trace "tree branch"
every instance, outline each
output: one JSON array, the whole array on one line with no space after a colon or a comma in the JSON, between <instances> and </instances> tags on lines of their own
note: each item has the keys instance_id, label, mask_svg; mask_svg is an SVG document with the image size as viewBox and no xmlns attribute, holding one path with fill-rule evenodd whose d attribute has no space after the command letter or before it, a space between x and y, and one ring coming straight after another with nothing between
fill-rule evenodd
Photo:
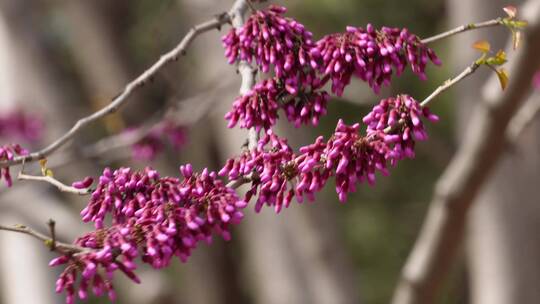
<instances>
[{"instance_id":1,"label":"tree branch","mask_svg":"<svg viewBox=\"0 0 540 304\"><path fill-rule=\"evenodd\" d=\"M39 176L27 175L21 172L17 175L19 180L25 180L45 182L51 184L63 192L75 194L82 196L88 195L92 192L90 188L86 189L78 189L71 186L66 185L61 182L50 176Z\"/></svg>"},{"instance_id":2,"label":"tree branch","mask_svg":"<svg viewBox=\"0 0 540 304\"><path fill-rule=\"evenodd\" d=\"M446 81L441 85L434 90L430 95L423 100L420 104L423 107L427 106L429 103L439 95L458 83L467 77L473 74L480 66L476 61L475 61L457 76ZM402 125L405 121L401 118L398 122L398 124L392 127L390 126L383 130L385 133L389 133L397 128Z\"/></svg>"},{"instance_id":3,"label":"tree branch","mask_svg":"<svg viewBox=\"0 0 540 304\"><path fill-rule=\"evenodd\" d=\"M242 80L241 86L239 91L240 95L244 95L250 91L254 85L255 81L256 69L252 68L248 62L241 60L238 66L238 70L241 76ZM245 22L245 16L250 5L249 1L243 0L237 0L229 13L233 27L237 29L242 27ZM259 140L259 132L257 132L255 128L251 128L248 132L248 148L251 150L256 147Z\"/></svg>"},{"instance_id":4,"label":"tree branch","mask_svg":"<svg viewBox=\"0 0 540 304\"><path fill-rule=\"evenodd\" d=\"M421 43L427 44L433 42L455 35L467 31L482 28L498 26L503 25L502 18L498 18L490 20L484 22L474 23L469 24L460 26L450 30L421 40Z\"/></svg>"},{"instance_id":5,"label":"tree branch","mask_svg":"<svg viewBox=\"0 0 540 304\"><path fill-rule=\"evenodd\" d=\"M123 105L127 102L129 97L139 88L143 86L149 81L164 67L168 64L177 60L180 56L185 55L188 47L198 35L213 29L218 29L224 24L230 21L229 15L225 13L217 16L213 19L195 26L189 31L175 48L160 57L160 59L138 77L127 85L124 89L118 96L114 98L110 104L98 111L77 121L71 129L54 142L41 150L28 154L30 155L16 157L12 160L0 162L0 167L6 167L24 162L32 162L46 157L51 154L71 140L80 130L89 124L103 117L116 112Z\"/></svg>"},{"instance_id":6,"label":"tree branch","mask_svg":"<svg viewBox=\"0 0 540 304\"><path fill-rule=\"evenodd\" d=\"M29 235L41 241L51 250L53 250L61 254L67 254L82 253L89 252L89 249L70 244L59 242L52 238L31 229L26 226L22 225L6 226L0 224L0 230L8 231L25 234Z\"/></svg>"},{"instance_id":7,"label":"tree branch","mask_svg":"<svg viewBox=\"0 0 540 304\"><path fill-rule=\"evenodd\" d=\"M505 92L491 98L486 98L477 104L464 140L457 153L437 183L431 203L419 236L404 267L392 300L392 304L417 304L432 303L451 267L456 252L462 241L467 213L481 188L504 150L506 142L504 134L509 122L530 89L530 81L540 60L537 55L540 51L540 4L530 10L521 10L525 13L530 12L534 15L528 18L530 25L527 30L523 49L518 54L510 73L513 77Z\"/></svg>"},{"instance_id":8,"label":"tree branch","mask_svg":"<svg viewBox=\"0 0 540 304\"><path fill-rule=\"evenodd\" d=\"M440 86L421 102L420 105L423 107L427 106L433 99L459 82L468 76L474 73L479 66L475 61L457 76L444 82L443 85Z\"/></svg>"}]
</instances>

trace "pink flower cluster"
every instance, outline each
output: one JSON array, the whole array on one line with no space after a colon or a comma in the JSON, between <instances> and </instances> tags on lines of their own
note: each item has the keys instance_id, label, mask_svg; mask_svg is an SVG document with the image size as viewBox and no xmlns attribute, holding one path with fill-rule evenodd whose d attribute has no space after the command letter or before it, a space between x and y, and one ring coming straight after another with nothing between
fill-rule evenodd
<instances>
[{"instance_id":1,"label":"pink flower cluster","mask_svg":"<svg viewBox=\"0 0 540 304\"><path fill-rule=\"evenodd\" d=\"M316 125L321 117L326 114L326 106L330 96L322 89L328 81L332 81L332 92L340 97L354 75L366 82L377 93L383 85L389 85L393 74L400 75L409 64L413 72L425 79L425 70L429 60L440 66L441 63L432 49L425 46L417 36L404 29L384 27L377 31L370 23L365 29L356 27L347 27L346 32L327 35L316 43L312 43L312 34L296 21L282 16L287 10L283 7L272 5L268 10L255 12L241 29L233 29L222 39L230 64L242 60L256 63L263 72L270 72L270 66L274 67L275 77L261 81L247 94L236 99L230 112L225 115L229 128L239 124L241 128L271 129L279 117L278 110L283 109L288 120L298 126L309 123Z\"/></svg>"},{"instance_id":2,"label":"pink flower cluster","mask_svg":"<svg viewBox=\"0 0 540 304\"><path fill-rule=\"evenodd\" d=\"M366 28L348 26L345 33L338 33L327 35L317 42L316 47L311 50L311 54L323 62L319 66L322 73L331 77L332 83L332 91L339 96L343 93L344 88L350 83L351 77L355 75L367 83L377 93L382 85L390 85L393 69L398 76L403 72L406 66L410 64L413 72L419 75L421 79L426 79L425 70L428 60L438 65L442 64L433 50L424 45L416 35L412 34L406 29L383 27L378 31L369 23Z\"/></svg>"},{"instance_id":3,"label":"pink flower cluster","mask_svg":"<svg viewBox=\"0 0 540 304\"><path fill-rule=\"evenodd\" d=\"M379 137L383 137L386 142L392 144L392 152L391 157L394 161L406 158L415 158L414 150L415 140L421 141L426 140L428 136L424 126L420 118L423 117L433 122L437 122L439 119L436 115L432 114L427 107L422 107L418 102L408 95L399 95L396 97L391 97L383 100L377 105L373 109L370 113L363 118L363 122L367 125L367 133L371 136L376 135ZM388 134L384 134L384 130L389 131Z\"/></svg>"},{"instance_id":4,"label":"pink flower cluster","mask_svg":"<svg viewBox=\"0 0 540 304\"><path fill-rule=\"evenodd\" d=\"M190 164L179 167L183 178L167 177L160 177L157 171L147 168L141 172L135 172L128 168L121 168L117 170L105 169L87 207L81 213L84 222L93 221L97 230L78 239L75 244L90 251L72 255L67 254L52 261L50 265L69 264L57 282L57 292L67 291L67 303L73 303L77 274L81 273L78 295L82 299L86 298L86 288L92 285L95 294L99 295L108 290L109 297L114 298L114 292L110 283L112 275L116 270L120 270L135 282L139 281L134 272L136 267L135 259L140 255L143 262L155 268L166 267L175 255L185 262L199 241L211 242L213 233L217 233L227 240L231 237L229 230L229 225L239 223L243 216L242 210L248 204L239 198L233 189L226 186L216 178L216 173L205 169L200 173L194 173ZM104 221L107 214L111 214L112 222L111 227L104 227ZM103 279L97 268L103 269L107 277Z\"/></svg>"},{"instance_id":5,"label":"pink flower cluster","mask_svg":"<svg viewBox=\"0 0 540 304\"><path fill-rule=\"evenodd\" d=\"M40 139L43 133L44 123L42 119L36 115L33 115L19 109L4 113L0 117L0 137L2 138L23 140L29 143L32 143Z\"/></svg>"},{"instance_id":6,"label":"pink flower cluster","mask_svg":"<svg viewBox=\"0 0 540 304\"><path fill-rule=\"evenodd\" d=\"M174 150L178 151L184 146L187 140L186 129L185 127L166 120L150 131L147 135L132 146L132 155L135 160L144 161L152 161L165 149L167 142L171 145Z\"/></svg>"},{"instance_id":7,"label":"pink flower cluster","mask_svg":"<svg viewBox=\"0 0 540 304\"><path fill-rule=\"evenodd\" d=\"M389 175L387 163L394 165L400 159L414 157L414 141L427 139L427 135L420 117L425 117L432 121L437 121L437 117L429 112L428 108L422 108L416 100L406 95L400 95L395 98L384 99L363 119L367 126L367 134L364 136L359 133L360 124L347 125L340 119L334 133L326 143L321 135L313 144L299 148L299 154L295 154L284 139L279 138L269 129L255 150L244 152L240 157L229 159L219 174L233 180L249 176L251 187L244 200L249 201L251 197L258 194L255 210L259 211L263 205L273 206L278 213L283 207L288 207L294 196L301 203L306 195L309 200L314 200L314 194L322 189L331 177L335 177L336 189L340 201L345 201L348 193L355 191L358 183L367 182L374 185L377 170L384 175Z\"/></svg>"},{"instance_id":8,"label":"pink flower cluster","mask_svg":"<svg viewBox=\"0 0 540 304\"><path fill-rule=\"evenodd\" d=\"M17 144L8 144L6 145L0 146L0 161L12 160L16 156L20 156L27 155L28 151ZM4 168L0 168L0 179L4 178L6 183L8 187L12 187L12 181L9 169L9 166Z\"/></svg>"},{"instance_id":9,"label":"pink flower cluster","mask_svg":"<svg viewBox=\"0 0 540 304\"><path fill-rule=\"evenodd\" d=\"M252 14L241 29L232 29L222 40L225 50L225 54L231 64L240 60L251 62L255 61L264 73L270 72L270 67L273 66L276 77L283 79L296 78L296 74L309 67L316 68L317 64L311 57L310 50L314 45L311 32L307 31L303 25L297 21L283 16L287 9L281 6L272 5L266 10L259 10Z\"/></svg>"},{"instance_id":10,"label":"pink flower cluster","mask_svg":"<svg viewBox=\"0 0 540 304\"><path fill-rule=\"evenodd\" d=\"M251 184L251 188L246 194L245 200L249 201L252 196L258 194L255 210L260 211L264 204L275 207L277 213L284 207L288 207L294 194L293 190L288 190L287 183L297 175L293 161L294 155L286 140L278 137L269 129L256 148L251 151L246 151L237 159L229 159L224 167L218 174L222 176L227 175L232 181L244 176L251 176L252 180Z\"/></svg>"},{"instance_id":11,"label":"pink flower cluster","mask_svg":"<svg viewBox=\"0 0 540 304\"><path fill-rule=\"evenodd\" d=\"M255 86L249 93L236 99L230 112L225 117L229 122L229 127L234 127L239 121L240 127L245 128L269 129L277 122L279 109L283 110L288 120L298 127L302 124L318 124L321 116L326 114L326 106L329 96L322 88L328 80L319 78L317 71L317 63L311 55L311 50L315 45L312 40L312 33L308 31L297 21L283 16L287 9L283 7L272 5L265 11L258 11L252 15L241 29L233 29L222 38L226 56L231 63L243 60L256 63L264 73L268 73L273 65L274 77L263 81Z\"/></svg>"},{"instance_id":12,"label":"pink flower cluster","mask_svg":"<svg viewBox=\"0 0 540 304\"><path fill-rule=\"evenodd\" d=\"M52 267L62 265L67 265L56 281L56 293L66 292L66 303L71 304L75 302L76 294L82 300L88 299L88 290L91 286L94 295L101 296L106 293L111 301L116 300L116 295L112 281L115 272L119 270L136 283L140 283L140 281L133 271L137 268L133 261L137 255L137 250L131 248L137 248L137 241L127 233L123 234L118 229L117 225L106 229L101 229L87 234L75 241L76 245L86 248L89 252L75 253L68 253L52 260L48 265ZM77 284L79 274L81 281Z\"/></svg>"},{"instance_id":13,"label":"pink flower cluster","mask_svg":"<svg viewBox=\"0 0 540 304\"><path fill-rule=\"evenodd\" d=\"M279 117L278 110L282 109L288 120L298 127L302 124L310 124L317 125L321 116L326 115L326 109L329 96L325 91L319 90L322 85L321 81L308 75L306 83L310 83L308 91L300 91L295 87L284 85L279 81L274 78L265 80L255 85L251 91L244 95L239 97L234 101L232 109L224 116L229 122L227 127L232 128L238 124L242 128L254 128L258 130L264 129L267 130L276 124Z\"/></svg>"}]
</instances>

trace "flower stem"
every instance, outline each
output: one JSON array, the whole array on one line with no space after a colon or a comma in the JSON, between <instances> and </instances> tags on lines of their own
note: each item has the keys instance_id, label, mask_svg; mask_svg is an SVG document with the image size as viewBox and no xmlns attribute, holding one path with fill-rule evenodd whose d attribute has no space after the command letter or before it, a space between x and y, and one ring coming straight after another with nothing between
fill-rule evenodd
<instances>
[{"instance_id":1,"label":"flower stem","mask_svg":"<svg viewBox=\"0 0 540 304\"><path fill-rule=\"evenodd\" d=\"M499 18L477 23L473 23L465 25L460 26L450 30L421 40L422 43L426 44L440 40L466 31L482 28L491 27L503 25L503 19L499 17Z\"/></svg>"}]
</instances>

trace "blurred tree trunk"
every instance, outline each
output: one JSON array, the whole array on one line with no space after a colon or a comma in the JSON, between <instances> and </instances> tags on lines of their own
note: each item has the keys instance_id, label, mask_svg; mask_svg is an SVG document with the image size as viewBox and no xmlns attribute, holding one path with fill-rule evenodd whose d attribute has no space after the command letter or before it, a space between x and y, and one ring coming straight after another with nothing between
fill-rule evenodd
<instances>
[{"instance_id":1,"label":"blurred tree trunk","mask_svg":"<svg viewBox=\"0 0 540 304\"><path fill-rule=\"evenodd\" d=\"M497 166L492 178L485 186L469 216L467 248L468 265L471 287L471 302L475 304L538 303L540 292L538 285L540 281L540 241L534 232L540 230L540 207L539 203L540 191L538 187L540 159L540 142L538 138L540 125L537 120L526 132L515 149L515 153L508 153ZM455 25L493 18L502 14L501 8L508 3L503 1L483 0L467 1L448 0L450 11L450 24ZM476 40L487 39L494 45L493 49L504 48L504 43L508 37L508 31L502 28L486 31L476 31L454 38L454 59L455 69L459 70L479 55L468 47ZM459 103L458 114L458 135L467 132L467 116L472 104L481 100L483 86L487 76L485 72L482 76L476 75L456 88ZM496 86L489 90L500 90ZM521 16L526 12L520 11Z\"/></svg>"}]
</instances>

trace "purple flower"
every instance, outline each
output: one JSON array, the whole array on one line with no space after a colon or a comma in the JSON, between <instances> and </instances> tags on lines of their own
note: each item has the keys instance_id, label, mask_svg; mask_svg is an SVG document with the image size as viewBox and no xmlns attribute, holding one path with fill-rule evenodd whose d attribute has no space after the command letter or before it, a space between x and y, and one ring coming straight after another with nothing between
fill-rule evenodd
<instances>
[{"instance_id":1,"label":"purple flower","mask_svg":"<svg viewBox=\"0 0 540 304\"><path fill-rule=\"evenodd\" d=\"M359 134L359 129L360 125L357 123L351 126L346 125L341 119L337 126L334 134L327 143L324 152L324 165L327 170L331 170L336 180L336 191L341 202L346 201L347 193L356 191L356 183L367 181L370 185L375 183L375 174L377 170L386 175L388 174L386 167L388 146L383 142L377 139L369 139Z\"/></svg>"},{"instance_id":2,"label":"purple flower","mask_svg":"<svg viewBox=\"0 0 540 304\"><path fill-rule=\"evenodd\" d=\"M219 173L222 177L226 175L232 180L251 175L252 178L250 190L246 193L245 200L249 201L251 197L258 194L255 210L260 211L263 205L273 206L278 213L284 206L288 208L295 191L288 189L288 182L297 175L295 165L292 161L294 156L291 149L288 145L286 140L278 137L269 129L254 150L250 151L245 151L238 159L229 159L224 167Z\"/></svg>"},{"instance_id":3,"label":"purple flower","mask_svg":"<svg viewBox=\"0 0 540 304\"><path fill-rule=\"evenodd\" d=\"M178 151L185 145L187 141L186 128L172 121L165 120L148 132L149 133L136 143L132 145L132 155L133 159L141 161L153 161L158 155L164 151L167 143L171 145L174 150ZM131 130L128 131L134 131L132 128Z\"/></svg>"},{"instance_id":4,"label":"purple flower","mask_svg":"<svg viewBox=\"0 0 540 304\"><path fill-rule=\"evenodd\" d=\"M93 178L91 177L85 177L83 180L74 182L72 183L72 187L79 189L85 189L89 187L90 187L93 182Z\"/></svg>"},{"instance_id":5,"label":"purple flower","mask_svg":"<svg viewBox=\"0 0 540 304\"><path fill-rule=\"evenodd\" d=\"M377 30L369 23L365 29L349 26L346 32L327 35L317 42L316 47L311 50L312 56L323 62L319 65L321 73L330 76L332 81L332 91L341 97L345 87L349 84L353 74L366 82L377 93L382 85L389 85L394 71L398 76L403 72L407 64L410 64L412 69L421 79L425 79L425 68L429 59L437 65L441 63L432 49L425 46L416 35L409 33L407 29L392 28L386 27Z\"/></svg>"},{"instance_id":6,"label":"purple flower","mask_svg":"<svg viewBox=\"0 0 540 304\"><path fill-rule=\"evenodd\" d=\"M163 125L162 130L170 145L177 151L181 149L186 145L187 141L187 130L185 126L179 125L172 121L166 121Z\"/></svg>"},{"instance_id":7,"label":"purple flower","mask_svg":"<svg viewBox=\"0 0 540 304\"><path fill-rule=\"evenodd\" d=\"M422 108L420 104L413 98L407 95L398 95L396 98L392 97L382 100L379 104L374 107L372 111L363 118L363 122L367 125L367 135L383 138L385 142L392 145L392 151L389 156L393 163L404 158L414 158L415 155L414 150L415 140L423 141L429 137L421 120L422 116L433 122L438 121L438 117L430 112L427 107ZM384 134L385 130L389 131Z\"/></svg>"},{"instance_id":8,"label":"purple flower","mask_svg":"<svg viewBox=\"0 0 540 304\"><path fill-rule=\"evenodd\" d=\"M23 156L28 154L28 151L17 144L8 144L6 145L0 146L0 161L4 161L11 160L15 158L15 156ZM3 176L8 187L12 187L12 181L9 169L9 166L4 168L0 168L0 180Z\"/></svg>"},{"instance_id":9,"label":"purple flower","mask_svg":"<svg viewBox=\"0 0 540 304\"><path fill-rule=\"evenodd\" d=\"M278 111L283 110L288 120L298 127L302 124L310 124L317 125L321 116L326 115L326 109L329 96L326 92L320 89L323 85L319 79L314 76L314 73L308 74L299 73L298 76L306 77L294 83L291 78L284 83L274 78L265 80L255 85L251 91L235 100L232 110L227 113L225 117L229 122L228 127L231 128L238 124L242 128L256 128L258 131L262 129L267 130L274 126L279 118Z\"/></svg>"},{"instance_id":10,"label":"purple flower","mask_svg":"<svg viewBox=\"0 0 540 304\"><path fill-rule=\"evenodd\" d=\"M322 136L319 136L314 143L300 148L299 150L300 154L295 158L295 162L297 165L298 176L295 191L296 197L299 202L303 202L305 195L310 201L314 201L315 193L323 189L329 179L333 174L332 170L331 170L324 165L326 161L326 154L325 152L327 145Z\"/></svg>"},{"instance_id":11,"label":"purple flower","mask_svg":"<svg viewBox=\"0 0 540 304\"><path fill-rule=\"evenodd\" d=\"M302 24L295 20L283 16L286 11L285 7L271 5L268 10L260 10L252 14L241 29L232 29L222 40L226 50L225 54L231 64L240 60L251 62L255 61L262 71L266 73L270 71L270 66L274 67L275 76L282 79L294 78L297 73L308 67L316 68L317 64L311 57L310 50L313 46L312 33L306 30Z\"/></svg>"},{"instance_id":12,"label":"purple flower","mask_svg":"<svg viewBox=\"0 0 540 304\"><path fill-rule=\"evenodd\" d=\"M21 140L29 143L33 143L37 141L41 138L43 132L44 124L43 120L39 116L28 113L20 109L5 113L0 116L0 137L11 139Z\"/></svg>"},{"instance_id":13,"label":"purple flower","mask_svg":"<svg viewBox=\"0 0 540 304\"><path fill-rule=\"evenodd\" d=\"M211 242L214 232L227 240L231 238L229 225L239 223L243 217L242 210L247 204L238 198L234 190L226 186L216 178L216 173L205 169L200 173L194 173L190 164L179 167L183 178L167 177L160 177L157 171L147 168L141 172L135 172L128 168L121 168L117 170L105 169L87 207L81 213L85 222L93 221L98 229L76 240L74 244L89 250L76 254L65 254L51 261L51 266L67 264L66 268L57 281L57 292L66 291L67 295L66 302L72 304L76 289L80 299L86 299L88 289L91 285L96 296L106 292L114 299L114 291L110 282L115 271L119 270L135 282L140 282L134 272L137 267L135 260L140 257L142 261L156 268L166 267L175 255L185 262L200 241ZM110 227L103 226L106 215L111 215L112 223ZM79 273L81 278L77 288L77 278Z\"/></svg>"},{"instance_id":14,"label":"purple flower","mask_svg":"<svg viewBox=\"0 0 540 304\"><path fill-rule=\"evenodd\" d=\"M143 138L136 143L132 147L132 155L133 159L141 161L150 161L155 159L164 149L164 145L160 135L157 131L153 130Z\"/></svg>"},{"instance_id":15,"label":"purple flower","mask_svg":"<svg viewBox=\"0 0 540 304\"><path fill-rule=\"evenodd\" d=\"M256 84L248 93L238 98L234 101L232 110L227 113L225 117L229 122L228 127L232 128L239 122L240 128L255 128L259 131L261 129L268 129L277 123L278 115L278 111L279 107L278 100L280 92L274 79L268 79Z\"/></svg>"},{"instance_id":16,"label":"purple flower","mask_svg":"<svg viewBox=\"0 0 540 304\"><path fill-rule=\"evenodd\" d=\"M394 98L383 99L364 119L367 129L366 135L360 134L360 124L347 125L340 119L334 133L326 143L321 135L314 143L299 149L299 154L295 154L285 139L279 138L271 130L267 131L256 148L251 151L245 151L237 158L229 159L219 174L233 180L237 180L247 176L251 177L249 190L244 200L249 201L253 196L258 194L255 210L259 211L264 205L273 206L277 213L284 207L288 207L294 197L301 203L306 196L310 201L314 199L315 194L323 188L331 177L335 178L337 195L341 201L345 201L349 192L355 192L357 184L365 182L374 185L377 171L385 175L389 174L387 163L395 165L398 160L414 157L414 141L428 138L420 117L425 117L432 121L437 121L438 117L432 114L407 94Z\"/></svg>"}]
</instances>

